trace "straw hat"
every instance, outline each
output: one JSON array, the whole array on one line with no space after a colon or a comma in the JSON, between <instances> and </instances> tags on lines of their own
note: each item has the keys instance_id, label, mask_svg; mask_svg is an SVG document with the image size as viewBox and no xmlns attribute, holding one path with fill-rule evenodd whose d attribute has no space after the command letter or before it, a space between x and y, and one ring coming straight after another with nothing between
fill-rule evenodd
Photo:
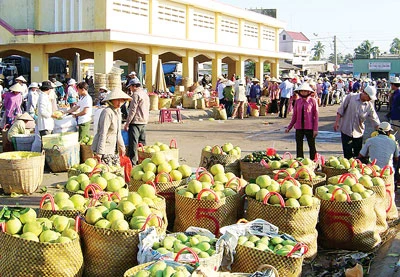
<instances>
[{"instance_id":1,"label":"straw hat","mask_svg":"<svg viewBox=\"0 0 400 277\"><path fill-rule=\"evenodd\" d=\"M395 77L389 82L392 84L400 84L400 78L399 77Z\"/></svg>"},{"instance_id":2,"label":"straw hat","mask_svg":"<svg viewBox=\"0 0 400 277\"><path fill-rule=\"evenodd\" d=\"M279 82L279 80L277 78L273 77L269 80L272 82Z\"/></svg>"},{"instance_id":3,"label":"straw hat","mask_svg":"<svg viewBox=\"0 0 400 277\"><path fill-rule=\"evenodd\" d=\"M238 86L239 85L243 85L243 81L244 80L240 79L238 80L237 81Z\"/></svg>"},{"instance_id":4,"label":"straw hat","mask_svg":"<svg viewBox=\"0 0 400 277\"><path fill-rule=\"evenodd\" d=\"M282 74L281 78L284 79L290 79L289 75L287 73L283 73L285 74Z\"/></svg>"},{"instance_id":5,"label":"straw hat","mask_svg":"<svg viewBox=\"0 0 400 277\"><path fill-rule=\"evenodd\" d=\"M314 92L314 91L311 87L308 82L305 82L303 83L294 90L297 91L307 91Z\"/></svg>"},{"instance_id":6,"label":"straw hat","mask_svg":"<svg viewBox=\"0 0 400 277\"><path fill-rule=\"evenodd\" d=\"M392 127L391 127L390 123L386 122L382 122L379 126L378 129L385 132L392 131L393 131Z\"/></svg>"},{"instance_id":7,"label":"straw hat","mask_svg":"<svg viewBox=\"0 0 400 277\"><path fill-rule=\"evenodd\" d=\"M368 95L371 100L376 100L376 88L372 86L367 86L364 90L364 92Z\"/></svg>"},{"instance_id":8,"label":"straw hat","mask_svg":"<svg viewBox=\"0 0 400 277\"><path fill-rule=\"evenodd\" d=\"M121 90L122 89L116 88L115 88L108 94L104 100L104 101L108 101L117 99L121 99L129 101L133 100L132 99L132 98Z\"/></svg>"},{"instance_id":9,"label":"straw hat","mask_svg":"<svg viewBox=\"0 0 400 277\"><path fill-rule=\"evenodd\" d=\"M68 81L68 85L72 85L76 84L76 80L75 79L71 79Z\"/></svg>"},{"instance_id":10,"label":"straw hat","mask_svg":"<svg viewBox=\"0 0 400 277\"><path fill-rule=\"evenodd\" d=\"M19 120L34 121L34 120L29 114L25 112L25 113L19 115L19 117L18 115L16 119Z\"/></svg>"},{"instance_id":11,"label":"straw hat","mask_svg":"<svg viewBox=\"0 0 400 277\"><path fill-rule=\"evenodd\" d=\"M23 86L18 83L17 83L13 85L8 89L11 91L18 92L22 93L24 90Z\"/></svg>"},{"instance_id":12,"label":"straw hat","mask_svg":"<svg viewBox=\"0 0 400 277\"><path fill-rule=\"evenodd\" d=\"M260 81L256 78L252 78L252 82L258 82Z\"/></svg>"},{"instance_id":13,"label":"straw hat","mask_svg":"<svg viewBox=\"0 0 400 277\"><path fill-rule=\"evenodd\" d=\"M18 80L21 81L25 83L27 82L25 78L22 76L22 75L18 77L14 80Z\"/></svg>"},{"instance_id":14,"label":"straw hat","mask_svg":"<svg viewBox=\"0 0 400 277\"><path fill-rule=\"evenodd\" d=\"M98 89L100 90L101 88L103 90L108 91L107 87L106 86L102 86Z\"/></svg>"},{"instance_id":15,"label":"straw hat","mask_svg":"<svg viewBox=\"0 0 400 277\"><path fill-rule=\"evenodd\" d=\"M32 82L29 86L28 88L39 88L39 87L38 83L34 82Z\"/></svg>"},{"instance_id":16,"label":"straw hat","mask_svg":"<svg viewBox=\"0 0 400 277\"><path fill-rule=\"evenodd\" d=\"M2 74L0 74L0 79L5 79L5 76Z\"/></svg>"},{"instance_id":17,"label":"straw hat","mask_svg":"<svg viewBox=\"0 0 400 277\"><path fill-rule=\"evenodd\" d=\"M57 81L53 83L57 86L56 87L64 86L63 85L60 81L59 81Z\"/></svg>"}]
</instances>

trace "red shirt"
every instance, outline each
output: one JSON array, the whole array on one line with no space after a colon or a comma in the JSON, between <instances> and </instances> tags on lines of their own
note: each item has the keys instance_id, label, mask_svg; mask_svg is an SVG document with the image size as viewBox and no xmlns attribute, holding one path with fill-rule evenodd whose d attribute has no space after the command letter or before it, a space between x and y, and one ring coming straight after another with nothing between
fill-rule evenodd
<instances>
[{"instance_id":1,"label":"red shirt","mask_svg":"<svg viewBox=\"0 0 400 277\"><path fill-rule=\"evenodd\" d=\"M318 131L318 120L319 116L317 100L310 96L306 98L299 98L295 103L293 115L290 123L288 126L289 130L293 128L298 129L302 129L309 130ZM304 128L302 128L302 116L303 104L304 106Z\"/></svg>"}]
</instances>

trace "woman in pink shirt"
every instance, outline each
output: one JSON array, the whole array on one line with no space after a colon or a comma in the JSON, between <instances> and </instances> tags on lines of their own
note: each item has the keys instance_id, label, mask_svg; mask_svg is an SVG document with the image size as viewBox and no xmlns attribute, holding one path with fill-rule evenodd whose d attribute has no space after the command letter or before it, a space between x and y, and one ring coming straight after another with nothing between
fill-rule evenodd
<instances>
[{"instance_id":1,"label":"woman in pink shirt","mask_svg":"<svg viewBox=\"0 0 400 277\"><path fill-rule=\"evenodd\" d=\"M6 124L12 125L16 116L20 114L22 114L21 103L22 105L22 93L24 90L23 86L22 86L18 83L17 83L10 87L10 88L8 93L4 94L4 98L3 103L5 111L5 114Z\"/></svg>"},{"instance_id":2,"label":"woman in pink shirt","mask_svg":"<svg viewBox=\"0 0 400 277\"><path fill-rule=\"evenodd\" d=\"M314 91L307 82L306 81L295 90L299 96L299 98L296 102L294 108L294 112L290 123L284 132L288 133L293 127L296 129L296 146L297 158L301 157L304 158L303 145L303 139L305 135L306 137L310 151L310 158L314 160L316 152L315 139L318 134L318 105L317 100L313 97L310 96Z\"/></svg>"}]
</instances>

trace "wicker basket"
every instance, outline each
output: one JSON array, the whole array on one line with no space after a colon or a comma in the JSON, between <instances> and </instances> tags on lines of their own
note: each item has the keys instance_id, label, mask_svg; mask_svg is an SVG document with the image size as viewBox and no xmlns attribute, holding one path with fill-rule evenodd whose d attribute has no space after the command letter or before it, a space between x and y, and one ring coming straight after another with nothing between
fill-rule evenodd
<instances>
[{"instance_id":1,"label":"wicker basket","mask_svg":"<svg viewBox=\"0 0 400 277\"><path fill-rule=\"evenodd\" d=\"M240 161L240 168L242 175L243 179L248 180L246 181L255 180L258 176L263 175L268 175L273 174L273 169L269 168L267 168L263 165L261 163L253 162L246 162Z\"/></svg>"},{"instance_id":2,"label":"wicker basket","mask_svg":"<svg viewBox=\"0 0 400 277\"><path fill-rule=\"evenodd\" d=\"M1 254L0 265L0 276L46 276L50 277L57 276L72 276L70 277L82 276L83 270L83 257L79 238L67 243L45 243L32 241L19 238L6 233L0 232L0 250Z\"/></svg>"},{"instance_id":3,"label":"wicker basket","mask_svg":"<svg viewBox=\"0 0 400 277\"><path fill-rule=\"evenodd\" d=\"M160 151L165 153L166 157L168 160L173 159L179 160L179 150L177 146L177 143L175 139L171 139L169 147L170 148L164 151ZM151 153L145 152L144 145L140 143L139 142L137 151L138 157L138 163L141 163L144 159L152 157L154 153Z\"/></svg>"},{"instance_id":4,"label":"wicker basket","mask_svg":"<svg viewBox=\"0 0 400 277\"><path fill-rule=\"evenodd\" d=\"M3 188L5 194L11 194L11 192L29 194L35 192L37 188L42 184L43 177L45 157L44 153L14 151L0 154L0 183ZM20 153L26 154L30 154L31 156L27 158L12 159L10 155L17 157Z\"/></svg>"},{"instance_id":5,"label":"wicker basket","mask_svg":"<svg viewBox=\"0 0 400 277\"><path fill-rule=\"evenodd\" d=\"M151 94L149 95L150 101L150 110L158 110L159 96L158 94Z\"/></svg>"},{"instance_id":6,"label":"wicker basket","mask_svg":"<svg viewBox=\"0 0 400 277\"><path fill-rule=\"evenodd\" d=\"M93 152L91 146L92 145L88 145L80 144L80 159L81 163L83 163L89 158L93 158Z\"/></svg>"},{"instance_id":7,"label":"wicker basket","mask_svg":"<svg viewBox=\"0 0 400 277\"><path fill-rule=\"evenodd\" d=\"M152 261L147 263L141 264L132 268L131 268L124 273L124 277L131 277L135 276L135 274L144 269L146 269L148 268L155 263L156 263L156 261ZM184 265L188 270L191 274L193 271L193 267L175 262L166 260L165 262L170 266L179 266Z\"/></svg>"},{"instance_id":8,"label":"wicker basket","mask_svg":"<svg viewBox=\"0 0 400 277\"><path fill-rule=\"evenodd\" d=\"M46 162L50 168L52 172L65 172L75 164L79 164L80 160L80 144L79 143L66 147L60 147L55 145L50 149L45 149L46 158Z\"/></svg>"},{"instance_id":9,"label":"wicker basket","mask_svg":"<svg viewBox=\"0 0 400 277\"><path fill-rule=\"evenodd\" d=\"M65 216L71 218L75 218L80 214L80 210L56 210L55 207L54 199L52 195L47 193L42 198L40 202L38 216L40 218L49 218L54 215L58 215ZM46 210L42 208L44 203L46 199L49 199L52 207L52 210Z\"/></svg>"},{"instance_id":10,"label":"wicker basket","mask_svg":"<svg viewBox=\"0 0 400 277\"><path fill-rule=\"evenodd\" d=\"M317 172L314 174L320 177L318 178L313 178L310 176L310 172L305 168L302 168L295 173L294 179L298 180L301 184L306 184L312 187L313 189L314 194L316 189L316 188L320 186L326 185L327 175L324 173ZM299 175L302 172L307 172L309 177L309 179L301 179L300 180Z\"/></svg>"},{"instance_id":11,"label":"wicker basket","mask_svg":"<svg viewBox=\"0 0 400 277\"><path fill-rule=\"evenodd\" d=\"M235 176L241 176L240 159L240 155L222 154L215 154L210 151L208 151L202 150L200 163L198 167L203 167L207 169L208 170L215 164L220 164L224 166L225 172L231 172L235 174ZM220 146L216 145L211 149L217 148L216 147L220 148ZM222 152L222 148L220 151Z\"/></svg>"},{"instance_id":12,"label":"wicker basket","mask_svg":"<svg viewBox=\"0 0 400 277\"><path fill-rule=\"evenodd\" d=\"M328 179L333 176L340 175L347 173L348 173L348 169L338 169L331 167L327 167L329 166L322 165L322 172L326 174L326 178Z\"/></svg>"},{"instance_id":13,"label":"wicker basket","mask_svg":"<svg viewBox=\"0 0 400 277\"><path fill-rule=\"evenodd\" d=\"M84 275L88 277L94 276L98 277L123 276L126 271L138 264L136 259L138 251L139 237L140 230L132 230L122 231L95 227L83 221L82 224L82 231L81 235L83 243L83 253L85 265ZM167 223L164 220L164 224L160 227L156 227L156 231L160 234L165 233Z\"/></svg>"}]
</instances>

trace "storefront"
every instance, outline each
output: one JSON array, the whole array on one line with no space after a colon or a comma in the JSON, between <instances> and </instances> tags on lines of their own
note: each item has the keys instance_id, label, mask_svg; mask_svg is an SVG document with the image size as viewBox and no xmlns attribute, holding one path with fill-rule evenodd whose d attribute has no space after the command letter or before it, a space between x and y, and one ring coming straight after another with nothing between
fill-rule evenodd
<instances>
[{"instance_id":1,"label":"storefront","mask_svg":"<svg viewBox=\"0 0 400 277\"><path fill-rule=\"evenodd\" d=\"M400 75L400 57L396 56L396 57L387 58L379 57L375 59L357 59L353 60L354 68L354 77L365 78L370 78L374 80L385 78L386 79L390 79Z\"/></svg>"}]
</instances>

